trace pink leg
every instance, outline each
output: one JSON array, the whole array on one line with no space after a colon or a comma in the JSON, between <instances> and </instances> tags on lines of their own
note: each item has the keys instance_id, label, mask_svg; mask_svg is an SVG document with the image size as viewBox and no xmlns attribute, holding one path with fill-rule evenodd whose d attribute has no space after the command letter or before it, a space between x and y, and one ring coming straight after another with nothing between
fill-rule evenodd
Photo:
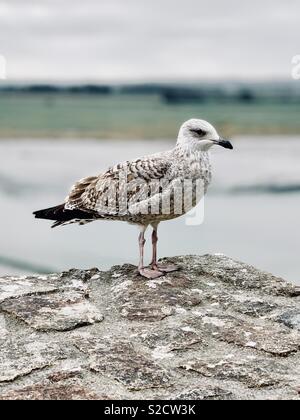
<instances>
[{"instance_id":1,"label":"pink leg","mask_svg":"<svg viewBox=\"0 0 300 420\"><path fill-rule=\"evenodd\" d=\"M145 229L143 229L140 234L139 237L139 249L140 257L138 269L140 275L149 279L154 279L162 276L164 273L155 269L156 268L145 268L144 265L144 246L146 241L145 240Z\"/></svg>"},{"instance_id":2,"label":"pink leg","mask_svg":"<svg viewBox=\"0 0 300 420\"><path fill-rule=\"evenodd\" d=\"M139 270L143 268L144 266L144 246L146 241L145 240L144 231L142 231L139 235L139 263L138 268Z\"/></svg>"},{"instance_id":3,"label":"pink leg","mask_svg":"<svg viewBox=\"0 0 300 420\"><path fill-rule=\"evenodd\" d=\"M151 266L153 270L157 270L166 273L175 271L179 270L177 266L172 264L166 265L161 264L157 262L157 246L158 238L157 231L158 225L153 225L152 240L152 257Z\"/></svg>"},{"instance_id":4,"label":"pink leg","mask_svg":"<svg viewBox=\"0 0 300 420\"><path fill-rule=\"evenodd\" d=\"M155 228L153 228L152 237L152 258L151 265L153 266L157 266L157 244L158 240L157 231L157 227Z\"/></svg>"}]
</instances>

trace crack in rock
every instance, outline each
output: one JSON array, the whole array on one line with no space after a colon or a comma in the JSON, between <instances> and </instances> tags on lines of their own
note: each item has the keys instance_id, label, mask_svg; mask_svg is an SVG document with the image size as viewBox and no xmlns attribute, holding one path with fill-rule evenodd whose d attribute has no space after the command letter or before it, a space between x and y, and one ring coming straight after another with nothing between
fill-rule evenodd
<instances>
[{"instance_id":1,"label":"crack in rock","mask_svg":"<svg viewBox=\"0 0 300 420\"><path fill-rule=\"evenodd\" d=\"M75 344L82 352L87 353L90 357L90 370L97 372L115 379L131 390L139 390L151 388L159 388L169 386L170 382L170 377L167 371L134 349L133 345L127 341L119 341L104 339L100 339L96 337L84 337L82 336L75 339Z\"/></svg>"},{"instance_id":2,"label":"crack in rock","mask_svg":"<svg viewBox=\"0 0 300 420\"><path fill-rule=\"evenodd\" d=\"M37 330L44 331L54 330L57 331L67 331L79 327L103 321L103 317L95 307L87 301L84 294L81 292L68 291L70 292L63 292L46 295L25 296L18 298L12 298L7 300L0 305L2 310L22 320L32 327Z\"/></svg>"},{"instance_id":3,"label":"crack in rock","mask_svg":"<svg viewBox=\"0 0 300 420\"><path fill-rule=\"evenodd\" d=\"M287 369L280 368L278 362L255 359L239 359L235 360L214 358L206 357L208 358L192 360L182 366L180 366L188 371L194 371L204 376L218 378L224 380L233 380L241 382L250 388L256 388L269 387L278 384L288 373Z\"/></svg>"}]
</instances>

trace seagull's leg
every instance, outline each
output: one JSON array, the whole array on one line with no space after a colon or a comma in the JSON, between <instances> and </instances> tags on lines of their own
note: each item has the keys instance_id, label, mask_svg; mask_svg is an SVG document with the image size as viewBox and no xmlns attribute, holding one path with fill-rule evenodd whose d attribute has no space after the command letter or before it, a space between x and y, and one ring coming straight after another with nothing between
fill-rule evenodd
<instances>
[{"instance_id":1,"label":"seagull's leg","mask_svg":"<svg viewBox=\"0 0 300 420\"><path fill-rule=\"evenodd\" d=\"M158 228L158 224L152 224L153 229L152 236L152 259L151 264L150 264L153 270L157 270L166 273L175 271L179 270L177 266L172 264L166 265L161 264L157 262L157 247L158 237L157 232Z\"/></svg>"},{"instance_id":2,"label":"seagull's leg","mask_svg":"<svg viewBox=\"0 0 300 420\"><path fill-rule=\"evenodd\" d=\"M144 266L144 246L146 241L145 238L145 230L144 230L140 232L138 242L139 240L139 264L138 268L139 270L143 268Z\"/></svg>"},{"instance_id":3,"label":"seagull's leg","mask_svg":"<svg viewBox=\"0 0 300 420\"><path fill-rule=\"evenodd\" d=\"M149 279L154 279L162 276L164 273L160 271L153 268L148 268L144 267L144 246L146 241L145 240L145 231L147 227L143 226L139 235L139 250L140 258L138 268L140 275Z\"/></svg>"},{"instance_id":4,"label":"seagull's leg","mask_svg":"<svg viewBox=\"0 0 300 420\"><path fill-rule=\"evenodd\" d=\"M157 246L158 238L157 234L158 224L154 225L152 225L153 229L152 236L152 260L150 265L157 268Z\"/></svg>"}]
</instances>

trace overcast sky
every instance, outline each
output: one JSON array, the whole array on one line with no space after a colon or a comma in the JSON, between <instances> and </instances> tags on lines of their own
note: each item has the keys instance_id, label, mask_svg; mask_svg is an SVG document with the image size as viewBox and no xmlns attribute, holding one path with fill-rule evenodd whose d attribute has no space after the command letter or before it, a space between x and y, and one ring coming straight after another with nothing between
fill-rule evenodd
<instances>
[{"instance_id":1,"label":"overcast sky","mask_svg":"<svg viewBox=\"0 0 300 420\"><path fill-rule=\"evenodd\" d=\"M206 78L223 79L290 78L292 56L300 53L300 0L253 0L249 1L233 0L29 0L0 1L0 52L7 60L8 76L10 80L76 80L119 81L164 80L181 79L194 80Z\"/></svg>"}]
</instances>

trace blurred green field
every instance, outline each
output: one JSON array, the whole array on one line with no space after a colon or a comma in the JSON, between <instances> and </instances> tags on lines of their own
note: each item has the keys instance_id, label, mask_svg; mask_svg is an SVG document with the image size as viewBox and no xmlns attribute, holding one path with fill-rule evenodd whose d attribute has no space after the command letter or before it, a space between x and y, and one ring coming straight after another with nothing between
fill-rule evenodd
<instances>
[{"instance_id":1,"label":"blurred green field","mask_svg":"<svg viewBox=\"0 0 300 420\"><path fill-rule=\"evenodd\" d=\"M170 105L163 101L159 95L127 95L123 94L107 95L31 94L16 94L0 92L0 138L52 138L67 137L71 138L132 139L150 139L173 138L177 135L178 127L184 120L194 117L206 119L214 124L223 135L246 134L300 134L300 103L273 103L269 102L241 103L221 103L211 102Z\"/></svg>"}]
</instances>

